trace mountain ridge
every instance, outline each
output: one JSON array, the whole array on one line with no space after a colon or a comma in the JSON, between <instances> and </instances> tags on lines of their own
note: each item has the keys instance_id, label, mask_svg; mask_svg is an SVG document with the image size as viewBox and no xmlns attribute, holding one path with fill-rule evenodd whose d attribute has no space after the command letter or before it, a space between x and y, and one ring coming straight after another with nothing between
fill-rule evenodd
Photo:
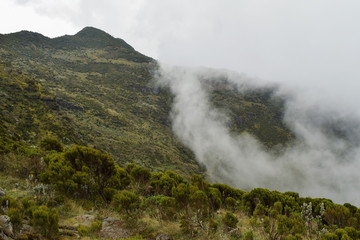
<instances>
[{"instance_id":1,"label":"mountain ridge","mask_svg":"<svg viewBox=\"0 0 360 240\"><path fill-rule=\"evenodd\" d=\"M16 83L19 87L28 85L29 80L36 87L31 94L38 96L40 110L49 105L58 110L49 110L59 126L52 130L49 126L43 129L39 126L47 126L45 117L40 120L30 112L23 110L29 117L26 124L33 133L23 135L25 140L34 144L48 134L53 134L66 144L72 143L95 146L115 157L120 163L134 162L152 169L163 170L175 170L186 175L203 171L196 161L192 152L179 141L172 131L170 114L173 95L166 89L161 89L153 84L153 73L158 66L155 60L136 51L123 40L115 38L101 30L90 27L86 27L74 35L68 35L51 39L40 34L27 31L0 36L0 63L3 67L3 91L11 95L11 90L6 83L11 79L17 79ZM236 133L247 131L255 135L269 147L285 144L292 138L290 133L279 119L279 104L275 104L260 91L245 95L215 87L210 96L214 106L226 109L231 113L232 122L230 128ZM69 130L65 131L61 125L71 126L71 133L68 137ZM8 101L15 108L19 107L16 102ZM21 118L19 109L13 118ZM14 125L10 129L19 129L12 123L7 124ZM8 73L4 68L11 69ZM44 112L39 115L49 115ZM239 106L239 102L246 103Z\"/></svg>"}]
</instances>

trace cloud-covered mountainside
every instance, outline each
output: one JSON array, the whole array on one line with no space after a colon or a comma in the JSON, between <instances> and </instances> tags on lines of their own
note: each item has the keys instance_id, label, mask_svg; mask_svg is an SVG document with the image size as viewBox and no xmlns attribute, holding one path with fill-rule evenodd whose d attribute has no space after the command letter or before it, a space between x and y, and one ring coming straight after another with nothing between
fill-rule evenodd
<instances>
[{"instance_id":1,"label":"cloud-covered mountainside","mask_svg":"<svg viewBox=\"0 0 360 240\"><path fill-rule=\"evenodd\" d=\"M189 69L178 67L161 66L157 78L158 82L163 86L169 86L175 96L172 111L173 130L186 145L193 150L199 162L205 165L211 178L215 181L220 181L244 189L256 187L263 187L285 191L295 190L307 195L328 197L341 202L351 201L359 204L360 194L357 190L360 186L360 178L358 172L360 166L359 155L360 120L341 109L331 109L316 103L309 103L305 93L280 86L274 86L270 87L258 80L227 71L219 71L208 69ZM276 151L270 151L251 134L235 134L229 127L228 123L231 113L225 112L212 104L211 99L212 89L208 87L216 84L225 85L229 87L241 94L248 94L257 89L267 88L273 89L273 99L280 98L284 100L284 110L283 121L295 135L295 140L291 144ZM240 100L239 105L244 104Z\"/></svg>"},{"instance_id":2,"label":"cloud-covered mountainside","mask_svg":"<svg viewBox=\"0 0 360 240\"><path fill-rule=\"evenodd\" d=\"M185 175L206 170L210 180L227 183L240 188L267 187L272 189L296 191L314 196L326 196L338 201L349 201L358 204L359 194L358 160L359 120L344 110L314 104L309 96L285 87L267 84L232 72L202 68L198 69L165 66L137 52L123 40L114 38L100 30L87 27L75 35L51 39L38 34L25 31L7 35L0 35L1 125L0 132L3 152L10 151L17 141L36 145L40 139L48 135L55 135L64 143L90 145L109 153L120 163L133 162L155 170L174 170Z\"/></svg>"}]
</instances>

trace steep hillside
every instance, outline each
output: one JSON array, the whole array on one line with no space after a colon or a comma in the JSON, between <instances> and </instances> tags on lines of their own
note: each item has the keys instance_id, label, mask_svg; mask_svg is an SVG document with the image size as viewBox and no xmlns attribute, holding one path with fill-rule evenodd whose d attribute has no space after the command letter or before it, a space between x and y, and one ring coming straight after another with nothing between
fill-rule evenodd
<instances>
[{"instance_id":1,"label":"steep hillside","mask_svg":"<svg viewBox=\"0 0 360 240\"><path fill-rule=\"evenodd\" d=\"M35 145L46 135L55 135L65 144L75 144L89 145L109 153L120 163L134 162L154 170L162 170L171 169L186 175L201 171L191 151L182 145L172 132L169 114L171 107L172 97L167 90L154 87L152 80L152 70L157 67L154 60L139 53L124 41L95 28L87 27L75 35L51 39L36 33L26 31L0 36L0 44L1 116L0 116L3 147L14 141L24 141ZM291 134L281 122L281 102L275 103L269 96L269 92L256 92L241 96L235 91L216 89L212 93L212 100L215 106L227 109L232 120L231 129L239 133L245 131L255 134L267 147L284 144L292 138Z\"/></svg>"}]
</instances>

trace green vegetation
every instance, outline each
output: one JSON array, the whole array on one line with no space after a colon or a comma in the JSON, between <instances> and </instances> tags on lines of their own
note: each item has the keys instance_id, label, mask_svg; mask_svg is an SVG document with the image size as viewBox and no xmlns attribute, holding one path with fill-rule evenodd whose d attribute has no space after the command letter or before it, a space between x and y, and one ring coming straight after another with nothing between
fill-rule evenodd
<instances>
[{"instance_id":1,"label":"green vegetation","mask_svg":"<svg viewBox=\"0 0 360 240\"><path fill-rule=\"evenodd\" d=\"M73 36L66 36L50 39L39 34L25 31L6 35L0 35L0 96L2 100L0 107L0 152L10 152L18 142L25 142L34 145L40 145L43 150L61 151L62 146L56 146L57 141L67 144L77 144L94 147L113 156L116 162L124 165L131 162L152 170L160 171L173 170L189 178L193 173L201 173L205 170L198 165L192 152L182 144L172 132L169 114L173 97L168 90L155 87L152 81L152 74L157 66L155 61L137 52L123 40L114 38L100 30L88 27ZM254 135L269 148L290 143L293 138L292 133L282 124L282 101L271 97L273 89L268 89L240 94L234 89L224 85L212 86L210 96L214 106L222 109L228 113L231 119L230 128L235 133L247 132Z\"/></svg>"},{"instance_id":2,"label":"green vegetation","mask_svg":"<svg viewBox=\"0 0 360 240\"><path fill-rule=\"evenodd\" d=\"M115 216L122 221L121 230L135 239L153 239L161 233L170 236L174 239L295 239L358 239L360 235L360 209L350 204L338 205L328 199L304 198L293 192L282 193L261 188L256 188L248 192L235 189L223 184L209 184L200 174L193 174L189 180L172 171L154 172L132 163L121 167L108 155L98 150L82 146L64 146L63 152L38 150L39 157L44 159L45 165L39 174L30 181L20 175L14 175L18 185L13 186L11 191L0 199L0 214L10 216L17 238L36 238L40 236L53 239L65 233L71 218L81 215L83 211L70 209L88 209L86 212L96 215L90 223L77 226L75 232L83 237L102 238L105 227L103 221L110 216ZM30 150L21 154L24 164L30 165L34 162L25 154L32 154ZM0 187L11 189L12 180L0 181ZM19 231L25 224L32 226L32 230L28 232ZM2 170L0 176L5 175Z\"/></svg>"},{"instance_id":3,"label":"green vegetation","mask_svg":"<svg viewBox=\"0 0 360 240\"><path fill-rule=\"evenodd\" d=\"M173 96L166 90L158 89L151 84L151 72L157 67L152 59L140 54L123 41L94 28L86 28L75 35L50 39L38 34L25 31L18 33L0 36L0 188L6 189L6 194L0 197L0 215L6 215L10 217L14 233L13 237L19 239L64 239L68 238L105 239L113 238L110 234L115 232L118 239L154 239L162 234L175 239L337 239L360 239L360 209L348 203L339 206L328 199L304 198L295 192L281 192L258 188L246 192L220 183L210 184L203 175L204 170L196 162L193 153L181 143L172 133L169 114ZM289 144L294 137L281 121L283 106L281 100L272 98L272 88L240 94L233 89L221 85L210 87L212 104L228 112L231 118L230 127L234 134L245 132L253 134L270 150L277 150L279 146Z\"/></svg>"}]
</instances>

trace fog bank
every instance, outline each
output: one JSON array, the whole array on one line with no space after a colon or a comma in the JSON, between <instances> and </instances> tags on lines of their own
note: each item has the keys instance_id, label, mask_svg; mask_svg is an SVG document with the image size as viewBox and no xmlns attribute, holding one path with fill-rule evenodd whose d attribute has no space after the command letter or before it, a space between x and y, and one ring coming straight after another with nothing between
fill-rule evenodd
<instances>
[{"instance_id":1,"label":"fog bank","mask_svg":"<svg viewBox=\"0 0 360 240\"><path fill-rule=\"evenodd\" d=\"M360 149L360 117L339 105L327 104L309 90L305 89L295 89L290 86L277 85L274 96L285 99L285 108L284 121L297 138L296 144L289 146L280 156L275 156L265 150L262 145L252 136L245 134L234 136L227 127L228 118L221 109L214 108L209 102L208 89L204 85L206 81L215 82L225 78L241 92L272 85L257 79L252 79L243 75L224 70L217 70L202 68L189 68L161 65L156 77L157 83L164 87L169 87L175 96L171 114L174 132L195 154L198 161L206 166L211 181L225 183L241 189L249 190L255 187L264 187L274 190L299 192L302 196L325 197L340 203L347 202L360 205L360 176L358 172L360 165L359 157Z\"/></svg>"}]
</instances>

